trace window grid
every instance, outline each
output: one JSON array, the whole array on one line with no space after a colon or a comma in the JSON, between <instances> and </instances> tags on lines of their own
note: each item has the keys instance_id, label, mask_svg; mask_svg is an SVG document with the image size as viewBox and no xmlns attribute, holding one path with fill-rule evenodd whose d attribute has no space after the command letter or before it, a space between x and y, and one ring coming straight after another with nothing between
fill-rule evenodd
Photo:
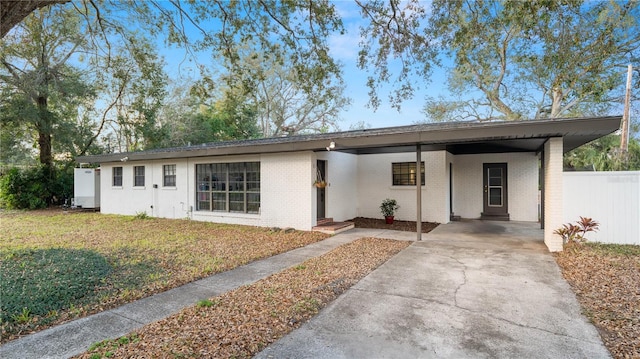
<instances>
[{"instance_id":1,"label":"window grid","mask_svg":"<svg viewBox=\"0 0 640 359\"><path fill-rule=\"evenodd\" d=\"M416 162L401 162L399 163L392 163L392 184L395 186L405 186L416 185ZM425 168L424 162L421 162L421 185L425 185Z\"/></svg>"},{"instance_id":2,"label":"window grid","mask_svg":"<svg viewBox=\"0 0 640 359\"><path fill-rule=\"evenodd\" d=\"M121 167L113 167L112 174L112 185L115 187L121 187L122 185L122 178L123 168Z\"/></svg>"},{"instance_id":3,"label":"window grid","mask_svg":"<svg viewBox=\"0 0 640 359\"><path fill-rule=\"evenodd\" d=\"M241 213L259 213L260 205L260 162L241 162L239 163L224 163L202 164L196 165L197 196L196 205L197 210L206 211L217 211Z\"/></svg>"},{"instance_id":4,"label":"window grid","mask_svg":"<svg viewBox=\"0 0 640 359\"><path fill-rule=\"evenodd\" d=\"M134 166L134 186L137 187L141 187L145 186L145 167L143 166Z\"/></svg>"},{"instance_id":5,"label":"window grid","mask_svg":"<svg viewBox=\"0 0 640 359\"><path fill-rule=\"evenodd\" d=\"M173 165L163 165L163 186L166 187L175 187L176 185L176 166L175 164Z\"/></svg>"}]
</instances>

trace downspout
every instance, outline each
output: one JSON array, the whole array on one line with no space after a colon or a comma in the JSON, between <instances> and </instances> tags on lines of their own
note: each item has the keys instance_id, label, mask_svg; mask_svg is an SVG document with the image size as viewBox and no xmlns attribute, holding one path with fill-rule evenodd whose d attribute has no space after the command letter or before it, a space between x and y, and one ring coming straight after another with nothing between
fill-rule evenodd
<instances>
[{"instance_id":1,"label":"downspout","mask_svg":"<svg viewBox=\"0 0 640 359\"><path fill-rule=\"evenodd\" d=\"M417 241L421 241L422 228L421 211L422 207L421 194L421 184L422 180L421 167L421 144L418 143L416 147L416 188L417 198L416 202L417 206L417 217L416 221Z\"/></svg>"}]
</instances>

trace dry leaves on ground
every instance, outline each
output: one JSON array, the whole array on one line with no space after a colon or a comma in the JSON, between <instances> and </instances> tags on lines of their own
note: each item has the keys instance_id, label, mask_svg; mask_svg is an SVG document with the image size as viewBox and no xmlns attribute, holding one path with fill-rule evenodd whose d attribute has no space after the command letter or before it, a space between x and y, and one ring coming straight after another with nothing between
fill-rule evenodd
<instances>
[{"instance_id":1,"label":"dry leaves on ground","mask_svg":"<svg viewBox=\"0 0 640 359\"><path fill-rule=\"evenodd\" d=\"M3 232L0 244L0 256L20 250L61 248L68 249L84 249L105 257L112 269L111 273L103 279L104 284L96 288L93 294L75 302L71 308L58 308L51 317L43 315L31 315L25 323L0 323L1 343L56 325L62 322L102 311L170 289L216 273L226 271L247 263L298 248L324 239L328 235L316 232L290 231L276 231L266 228L172 219L152 218L142 219L131 216L120 216L97 213L64 212L59 210L1 212L0 216Z\"/></svg>"},{"instance_id":2,"label":"dry leaves on ground","mask_svg":"<svg viewBox=\"0 0 640 359\"><path fill-rule=\"evenodd\" d=\"M556 259L562 270L564 276L576 293L585 313L592 321L598 329L606 346L615 358L640 358L640 246L619 246L590 244L588 245L572 245L556 255Z\"/></svg>"},{"instance_id":3,"label":"dry leaves on ground","mask_svg":"<svg viewBox=\"0 0 640 359\"><path fill-rule=\"evenodd\" d=\"M107 354L111 357L143 358L154 357L205 357L248 358L297 327L314 315L323 307L367 274L411 243L378 238L364 238L339 247L328 253L312 259L252 284L210 299L165 319L147 326L135 333L122 339L100 344L93 351L83 354L81 358L95 358Z\"/></svg>"}]
</instances>

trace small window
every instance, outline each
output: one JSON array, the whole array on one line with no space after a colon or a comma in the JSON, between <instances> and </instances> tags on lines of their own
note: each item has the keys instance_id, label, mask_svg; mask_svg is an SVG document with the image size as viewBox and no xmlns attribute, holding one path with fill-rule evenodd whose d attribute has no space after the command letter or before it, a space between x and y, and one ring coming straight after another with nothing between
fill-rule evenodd
<instances>
[{"instance_id":1,"label":"small window","mask_svg":"<svg viewBox=\"0 0 640 359\"><path fill-rule=\"evenodd\" d=\"M402 162L400 163L392 163L392 182L394 186L405 186L416 185L416 162ZM421 162L421 185L425 186L425 171L424 162Z\"/></svg>"},{"instance_id":2,"label":"small window","mask_svg":"<svg viewBox=\"0 0 640 359\"><path fill-rule=\"evenodd\" d=\"M112 181L112 185L115 187L122 187L123 169L122 167L113 167L112 173L113 175Z\"/></svg>"},{"instance_id":3,"label":"small window","mask_svg":"<svg viewBox=\"0 0 640 359\"><path fill-rule=\"evenodd\" d=\"M145 184L145 167L143 166L134 166L134 186L137 187L143 187Z\"/></svg>"},{"instance_id":4,"label":"small window","mask_svg":"<svg viewBox=\"0 0 640 359\"><path fill-rule=\"evenodd\" d=\"M176 185L176 165L164 165L163 168L163 186L166 187L175 187Z\"/></svg>"}]
</instances>

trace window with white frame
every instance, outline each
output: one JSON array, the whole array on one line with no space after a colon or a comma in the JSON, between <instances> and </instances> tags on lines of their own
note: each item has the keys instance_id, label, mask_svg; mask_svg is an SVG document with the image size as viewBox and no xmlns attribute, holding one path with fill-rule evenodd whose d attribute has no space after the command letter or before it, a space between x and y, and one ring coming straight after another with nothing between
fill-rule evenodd
<instances>
[{"instance_id":1,"label":"window with white frame","mask_svg":"<svg viewBox=\"0 0 640 359\"><path fill-rule=\"evenodd\" d=\"M122 186L123 172L123 168L121 167L113 167L112 172L112 186L116 187L120 187Z\"/></svg>"},{"instance_id":2,"label":"window with white frame","mask_svg":"<svg viewBox=\"0 0 640 359\"><path fill-rule=\"evenodd\" d=\"M175 187L176 185L176 165L174 164L172 165L163 165L163 186L166 187Z\"/></svg>"},{"instance_id":3,"label":"window with white frame","mask_svg":"<svg viewBox=\"0 0 640 359\"><path fill-rule=\"evenodd\" d=\"M196 165L196 211L214 211L244 213L259 213L260 205L260 162L238 162L236 163L222 163L200 164Z\"/></svg>"},{"instance_id":4,"label":"window with white frame","mask_svg":"<svg viewBox=\"0 0 640 359\"><path fill-rule=\"evenodd\" d=\"M416 185L416 162L400 162L398 163L392 163L392 184L395 186L405 186ZM421 162L421 185L425 185L425 168L424 162Z\"/></svg>"},{"instance_id":5,"label":"window with white frame","mask_svg":"<svg viewBox=\"0 0 640 359\"><path fill-rule=\"evenodd\" d=\"M134 166L134 186L137 187L141 187L145 186L145 166Z\"/></svg>"}]
</instances>

